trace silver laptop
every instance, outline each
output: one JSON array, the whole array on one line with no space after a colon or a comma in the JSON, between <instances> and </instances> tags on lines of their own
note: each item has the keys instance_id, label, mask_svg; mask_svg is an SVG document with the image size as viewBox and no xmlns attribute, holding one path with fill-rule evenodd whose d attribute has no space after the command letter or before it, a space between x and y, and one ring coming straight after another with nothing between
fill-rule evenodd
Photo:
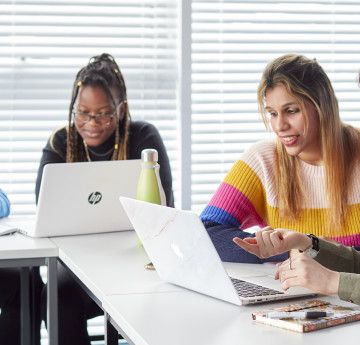
<instances>
[{"instance_id":1,"label":"silver laptop","mask_svg":"<svg viewBox=\"0 0 360 345\"><path fill-rule=\"evenodd\" d=\"M12 217L3 220L2 226L10 226L31 237L45 237L109 232L132 229L132 225L118 200L120 196L136 198L138 181L141 169L141 160L126 160L119 161L84 162L49 164L44 167L37 209L35 218L25 217Z\"/></svg>"},{"instance_id":2,"label":"silver laptop","mask_svg":"<svg viewBox=\"0 0 360 345\"><path fill-rule=\"evenodd\" d=\"M287 291L282 290L280 282L274 279L274 274L268 274L269 266L258 264L232 264L232 271L233 277L229 276L204 226L197 214L193 212L180 210L152 204L124 197L119 198L150 259L153 263L157 272L162 280L238 305L249 304L298 297L316 295L312 291L302 288L292 288Z\"/></svg>"}]
</instances>

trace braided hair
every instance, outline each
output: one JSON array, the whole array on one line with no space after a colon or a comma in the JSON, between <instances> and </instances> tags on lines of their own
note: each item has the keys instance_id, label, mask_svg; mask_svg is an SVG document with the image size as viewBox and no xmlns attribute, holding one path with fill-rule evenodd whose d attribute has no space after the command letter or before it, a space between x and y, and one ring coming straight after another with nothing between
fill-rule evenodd
<instances>
[{"instance_id":1,"label":"braided hair","mask_svg":"<svg viewBox=\"0 0 360 345\"><path fill-rule=\"evenodd\" d=\"M84 143L76 128L73 116L73 108L75 103L81 86L99 86L103 88L115 106L119 106L121 102L126 104L124 117L119 120L116 118L115 138L114 151L111 160L127 160L129 149L128 145L129 139L129 129L130 117L129 108L127 104L126 85L120 69L112 56L105 53L104 54L92 57L89 61L88 65L82 68L77 75L73 86L72 97L69 108L67 142L67 147L66 162L77 162L84 161ZM118 105L111 91L111 90L115 90L116 94L120 101Z\"/></svg>"}]
</instances>

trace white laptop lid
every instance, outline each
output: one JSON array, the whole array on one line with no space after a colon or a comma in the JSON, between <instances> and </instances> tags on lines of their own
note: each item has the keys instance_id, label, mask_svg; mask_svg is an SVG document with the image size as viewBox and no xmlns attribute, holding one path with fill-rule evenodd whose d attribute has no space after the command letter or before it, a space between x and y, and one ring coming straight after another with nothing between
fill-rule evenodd
<instances>
[{"instance_id":1,"label":"white laptop lid","mask_svg":"<svg viewBox=\"0 0 360 345\"><path fill-rule=\"evenodd\" d=\"M34 225L27 219L12 220L12 225L16 226L22 232L33 237L43 237L97 233L132 229L132 225L119 202L119 196L124 196L136 198L138 181L141 169L141 160L124 160L117 161L84 162L49 164L44 167L36 215Z\"/></svg>"},{"instance_id":2,"label":"white laptop lid","mask_svg":"<svg viewBox=\"0 0 360 345\"><path fill-rule=\"evenodd\" d=\"M271 300L291 298L307 295L315 295L310 290L301 288L289 289L293 291L284 292L279 281L274 281L274 274L269 274L269 267L259 264L235 264L237 269L231 269L236 274L236 278L244 280L270 288L279 290L282 294L270 296L239 298L237 293L212 242L205 228L198 215L191 211L184 211L127 198L120 197L121 202L150 259L153 263L161 279L168 282L217 298L236 304L258 303Z\"/></svg>"}]
</instances>

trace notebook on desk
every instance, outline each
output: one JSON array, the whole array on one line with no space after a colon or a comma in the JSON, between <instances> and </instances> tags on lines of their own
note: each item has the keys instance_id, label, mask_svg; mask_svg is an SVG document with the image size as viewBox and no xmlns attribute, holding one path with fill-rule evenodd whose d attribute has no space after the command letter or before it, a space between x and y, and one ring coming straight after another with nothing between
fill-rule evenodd
<instances>
[{"instance_id":1,"label":"notebook on desk","mask_svg":"<svg viewBox=\"0 0 360 345\"><path fill-rule=\"evenodd\" d=\"M132 229L132 225L118 200L119 196L136 197L138 181L141 169L141 160L126 160L119 161L84 162L49 164L44 167L37 209L35 217L15 217L3 220L1 225L11 227L27 235L34 237L44 237L85 234L126 230Z\"/></svg>"},{"instance_id":2,"label":"notebook on desk","mask_svg":"<svg viewBox=\"0 0 360 345\"><path fill-rule=\"evenodd\" d=\"M205 228L198 215L194 212L180 210L152 204L124 197L119 198L150 259L153 263L157 272L162 280L238 305L258 303L283 299L316 295L311 291L304 288L292 288L287 291L282 290L280 282L274 279L274 275L268 274L268 270L262 264L236 264L236 270L232 270L233 277L229 276Z\"/></svg>"}]
</instances>

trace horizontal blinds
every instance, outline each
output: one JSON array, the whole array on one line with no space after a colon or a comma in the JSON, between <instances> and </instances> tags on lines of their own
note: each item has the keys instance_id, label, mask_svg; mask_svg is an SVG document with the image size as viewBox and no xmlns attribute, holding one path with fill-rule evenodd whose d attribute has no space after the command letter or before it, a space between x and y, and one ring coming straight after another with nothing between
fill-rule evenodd
<instances>
[{"instance_id":1,"label":"horizontal blinds","mask_svg":"<svg viewBox=\"0 0 360 345\"><path fill-rule=\"evenodd\" d=\"M357 74L360 67L360 1L272 1L192 0L192 208L200 212L211 197L225 175L244 150L258 140L270 137L259 118L256 97L257 86L264 68L269 61L285 53L299 53L318 60L330 77L339 101L342 119L346 122L360 126L360 94L357 84Z\"/></svg>"},{"instance_id":2,"label":"horizontal blinds","mask_svg":"<svg viewBox=\"0 0 360 345\"><path fill-rule=\"evenodd\" d=\"M171 0L91 1L72 0L52 1L8 1L0 1L0 186L8 195L12 204L12 214L31 214L35 212L35 200L34 193L36 176L42 149L54 129L66 124L72 86L77 71L87 63L90 57L105 52L114 56L120 67L126 82L131 115L134 120L146 120L157 126L165 143L171 161L176 199L178 180L178 148L177 99L178 71L177 63L178 29L177 25L178 12L177 3Z\"/></svg>"}]
</instances>

